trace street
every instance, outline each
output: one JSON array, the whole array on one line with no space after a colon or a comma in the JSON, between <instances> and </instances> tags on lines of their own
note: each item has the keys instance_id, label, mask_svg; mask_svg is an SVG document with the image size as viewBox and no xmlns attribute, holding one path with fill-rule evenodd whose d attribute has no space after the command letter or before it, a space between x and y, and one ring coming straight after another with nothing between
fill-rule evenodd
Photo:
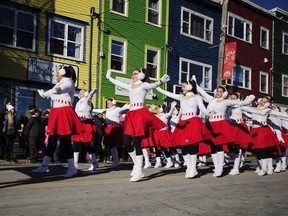
<instances>
[{"instance_id":1,"label":"street","mask_svg":"<svg viewBox=\"0 0 288 216\"><path fill-rule=\"evenodd\" d=\"M66 170L66 164L51 164L49 173L31 173L38 164L20 164L0 165L0 190L1 198L0 207L1 211L0 215L6 216L17 215L33 216L46 215L126 215L230 215L268 215L287 215L288 207L287 197L288 193L288 171L260 177L254 172L256 162L253 157L249 157L246 161L241 174L237 176L228 175L230 168L225 168L224 177L216 178L212 176L212 163L208 162L210 166L198 168L199 177L192 179L184 179L184 168L156 169L152 168L144 170L145 177L142 181L133 183L129 181L132 164L128 162L121 164L121 168L113 171L108 163L100 163L101 167L95 172L87 171L89 164L82 163L76 176L67 180L63 176Z\"/></svg>"}]
</instances>

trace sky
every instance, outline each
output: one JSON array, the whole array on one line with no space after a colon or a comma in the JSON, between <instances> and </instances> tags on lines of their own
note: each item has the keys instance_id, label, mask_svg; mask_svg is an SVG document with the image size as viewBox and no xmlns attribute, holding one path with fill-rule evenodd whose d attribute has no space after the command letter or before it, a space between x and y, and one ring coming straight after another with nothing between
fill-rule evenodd
<instances>
[{"instance_id":1,"label":"sky","mask_svg":"<svg viewBox=\"0 0 288 216\"><path fill-rule=\"evenodd\" d=\"M288 12L288 0L249 0L252 2L268 10L272 9L273 8L278 7Z\"/></svg>"}]
</instances>

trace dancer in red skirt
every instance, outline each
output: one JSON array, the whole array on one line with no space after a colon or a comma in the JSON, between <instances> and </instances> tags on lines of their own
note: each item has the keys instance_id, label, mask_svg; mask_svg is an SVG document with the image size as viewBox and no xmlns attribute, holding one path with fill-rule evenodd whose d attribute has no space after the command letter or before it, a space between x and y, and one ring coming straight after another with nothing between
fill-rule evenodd
<instances>
[{"instance_id":1,"label":"dancer in red skirt","mask_svg":"<svg viewBox=\"0 0 288 216\"><path fill-rule=\"evenodd\" d=\"M279 141L272 130L267 124L267 120L269 112L271 112L270 105L270 96L266 96L258 99L258 107L243 107L242 110L251 113L252 123L252 128L250 132L252 137L252 143L253 141L252 148L256 155L258 161L259 161L257 170L258 176L263 176L267 174L268 168L269 148L273 148L279 144Z\"/></svg>"},{"instance_id":2,"label":"dancer in red skirt","mask_svg":"<svg viewBox=\"0 0 288 216\"><path fill-rule=\"evenodd\" d=\"M279 172L279 171L283 172L285 171L287 167L286 156L286 152L288 148L288 119L281 119L281 124L282 136L285 142L285 151L283 148L282 156L277 163L277 160L276 163L276 167L274 171L275 172ZM283 112L286 114L287 114L287 112Z\"/></svg>"},{"instance_id":3,"label":"dancer in red skirt","mask_svg":"<svg viewBox=\"0 0 288 216\"><path fill-rule=\"evenodd\" d=\"M75 111L80 119L82 124L85 129L85 131L81 133L72 136L73 145L74 153L74 164L77 169L78 167L78 161L79 153L81 145L85 146L84 147L84 153L88 152L90 157L91 162L91 166L87 169L90 171L93 171L97 169L99 165L98 164L96 159L95 148L93 141L94 140L97 133L96 128L96 126L94 122L91 114L92 106L91 100L93 96L96 92L96 89L92 90L90 93L82 89L79 93L79 100L76 105L75 107Z\"/></svg>"},{"instance_id":4,"label":"dancer in red skirt","mask_svg":"<svg viewBox=\"0 0 288 216\"><path fill-rule=\"evenodd\" d=\"M208 94L201 88L197 85L197 89L200 94L208 103L207 109L209 113L214 113L209 116L209 121L207 126L210 131L212 135L211 153L213 163L215 167L213 177L219 177L223 174L224 158L224 151L223 146L234 142L235 141L233 136L231 127L228 121L225 119L225 115L227 107L236 105L240 106L249 104L255 99L254 95L249 96L242 102L234 100L226 99L228 95L227 91L226 86L220 85L214 92L214 97Z\"/></svg>"},{"instance_id":5,"label":"dancer in red skirt","mask_svg":"<svg viewBox=\"0 0 288 216\"><path fill-rule=\"evenodd\" d=\"M169 112L167 113L166 109L166 105L159 105L157 109L157 112L156 117L157 117L167 125L163 128L159 130L155 131L154 136L155 145L156 153L156 163L154 167L156 168L161 166L161 157L160 159L161 154L161 150L163 151L167 162L165 168L169 168L173 166L174 165L172 161L171 155L168 149L173 148L173 144L171 138L171 133L169 129L168 128L168 122L177 103L175 101L171 103L171 107Z\"/></svg>"},{"instance_id":6,"label":"dancer in red skirt","mask_svg":"<svg viewBox=\"0 0 288 216\"><path fill-rule=\"evenodd\" d=\"M130 104L125 104L125 105L121 107L117 107L117 103L115 99L109 98L107 101L107 109L93 109L94 114L95 113L104 113L106 114L105 123L105 130L103 143L107 146L109 147L112 157L113 162L112 163L111 168L118 168L120 165L118 157L118 152L117 147L122 145L123 141L123 128L120 121L121 115L121 113L130 108Z\"/></svg>"},{"instance_id":7,"label":"dancer in red skirt","mask_svg":"<svg viewBox=\"0 0 288 216\"><path fill-rule=\"evenodd\" d=\"M273 109L269 112L269 116L267 122L267 123L273 131L276 136L278 139L279 143L273 148L269 148L267 163L267 174L269 175L273 174L273 159L276 159L276 167L275 172L280 172L281 170L281 160L282 156L286 154L286 144L284 139L282 135L286 136L285 135L282 130L281 125L281 120L284 119L282 120L288 119L288 115L280 112L282 108L274 104L270 107Z\"/></svg>"},{"instance_id":8,"label":"dancer in red skirt","mask_svg":"<svg viewBox=\"0 0 288 216\"><path fill-rule=\"evenodd\" d=\"M197 115L198 107L205 115L209 115L203 103L201 96L197 94L196 82L192 79L186 82L183 82L182 87L182 94L174 94L170 92L164 90L160 88L156 88L159 92L169 97L179 101L181 107L180 112L181 118L176 127L172 135L171 139L175 145L181 148L182 154L187 167L185 175L186 178L194 178L198 173L196 168L197 156L197 144L202 141L211 138L210 133L202 121Z\"/></svg>"},{"instance_id":9,"label":"dancer in red skirt","mask_svg":"<svg viewBox=\"0 0 288 216\"><path fill-rule=\"evenodd\" d=\"M57 74L57 79L58 83L51 89L45 92L42 90L38 90L39 95L44 98L51 98L53 102L53 106L50 111L48 122L48 132L49 136L48 141L48 146L43 159L42 164L38 168L33 170L33 172L49 172L48 166L56 148L58 139L60 138L60 142L63 147L63 151L68 161L68 168L64 177L73 177L77 172L77 171L74 165L73 148L71 142L71 135L74 134L81 133L84 129L79 119L72 106L74 98L74 93L75 89L74 84L76 80L75 70L71 66L67 67L66 66L60 70Z\"/></svg>"},{"instance_id":10,"label":"dancer in red skirt","mask_svg":"<svg viewBox=\"0 0 288 216\"><path fill-rule=\"evenodd\" d=\"M228 146L229 150L229 152L234 153L234 163L233 167L229 173L231 175L239 175L240 173L239 171L242 158L244 153L248 147L248 145L252 143L252 139L247 124L243 121L242 114L243 114L241 109L242 108L237 105L231 107L231 111L232 113L230 117L229 116L229 121L231 126L233 137L234 135L235 140L233 144ZM241 94L237 92L236 92L231 95L230 99L233 100L240 100L241 98Z\"/></svg>"},{"instance_id":11,"label":"dancer in red skirt","mask_svg":"<svg viewBox=\"0 0 288 216\"><path fill-rule=\"evenodd\" d=\"M134 163L133 169L131 173L132 177L130 181L134 182L138 181L144 177L143 170L143 155L142 151L141 144L142 139L154 135L149 132L160 129L166 126L165 124L148 110L145 106L145 102L148 91L153 89L166 82L171 78L167 75L164 75L160 80L154 83L149 83L149 76L147 73L146 69L142 69L135 69L132 74L132 84L127 84L123 82L117 80L111 77L111 71L108 70L107 73L106 78L114 84L129 91L130 109L125 117L124 128L124 144L128 152Z\"/></svg>"}]
</instances>

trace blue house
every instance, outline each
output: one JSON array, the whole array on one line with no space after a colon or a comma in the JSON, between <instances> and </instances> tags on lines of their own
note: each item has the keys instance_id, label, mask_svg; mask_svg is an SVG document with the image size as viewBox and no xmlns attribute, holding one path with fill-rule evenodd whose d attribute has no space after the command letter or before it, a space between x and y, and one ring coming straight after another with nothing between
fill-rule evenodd
<instances>
[{"instance_id":1,"label":"blue house","mask_svg":"<svg viewBox=\"0 0 288 216\"><path fill-rule=\"evenodd\" d=\"M174 93L178 93L181 92L181 83L190 79L192 75L196 75L198 84L208 92L213 92L217 85L217 72L219 51L221 28L222 5L208 0L179 0L177 1L170 1L169 20L169 24L168 43L166 47L168 59L167 64L167 73L170 75L171 79L168 83L167 90Z\"/></svg>"}]
</instances>

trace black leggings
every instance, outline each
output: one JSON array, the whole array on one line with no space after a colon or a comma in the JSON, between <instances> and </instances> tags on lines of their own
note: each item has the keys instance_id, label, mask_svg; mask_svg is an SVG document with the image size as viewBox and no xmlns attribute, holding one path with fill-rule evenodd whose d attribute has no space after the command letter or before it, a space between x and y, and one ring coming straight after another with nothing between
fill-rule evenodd
<instances>
[{"instance_id":1,"label":"black leggings","mask_svg":"<svg viewBox=\"0 0 288 216\"><path fill-rule=\"evenodd\" d=\"M136 150L136 155L143 155L142 151L141 142L143 138L141 137L133 137L130 135L124 135L124 145L128 152L129 153L134 152L132 151ZM132 141L134 146L133 148L132 143Z\"/></svg>"},{"instance_id":2,"label":"black leggings","mask_svg":"<svg viewBox=\"0 0 288 216\"><path fill-rule=\"evenodd\" d=\"M46 150L45 155L51 158L53 158L54 153L57 146L57 142L59 138L60 140L60 145L62 145L63 152L63 156L68 159L74 158L73 157L73 149L71 141L71 136L69 135L62 136L56 135L52 136L50 135L48 139L48 145Z\"/></svg>"},{"instance_id":3,"label":"black leggings","mask_svg":"<svg viewBox=\"0 0 288 216\"><path fill-rule=\"evenodd\" d=\"M160 157L162 152L163 152L163 153L165 157L166 158L172 157L171 156L171 155L167 149L168 148L163 148L162 150L158 150L156 147L155 150L156 157Z\"/></svg>"},{"instance_id":4,"label":"black leggings","mask_svg":"<svg viewBox=\"0 0 288 216\"><path fill-rule=\"evenodd\" d=\"M216 145L212 144L211 146L210 144L211 150L211 154L215 154L215 153L223 151L223 145Z\"/></svg>"},{"instance_id":5,"label":"black leggings","mask_svg":"<svg viewBox=\"0 0 288 216\"><path fill-rule=\"evenodd\" d=\"M265 148L258 148L260 149L255 149L255 154L258 160L265 159L266 159L268 155L267 154L267 149Z\"/></svg>"},{"instance_id":6,"label":"black leggings","mask_svg":"<svg viewBox=\"0 0 288 216\"><path fill-rule=\"evenodd\" d=\"M80 149L81 145L84 145L84 150L86 153L86 151L90 154L91 154L95 153L95 149L91 144L91 142L73 142L73 146L74 152L80 152Z\"/></svg>"},{"instance_id":7,"label":"black leggings","mask_svg":"<svg viewBox=\"0 0 288 216\"><path fill-rule=\"evenodd\" d=\"M194 144L190 144L192 145L183 146L181 147L182 155L186 155L188 154L193 155L197 154L198 150L197 151L197 146Z\"/></svg>"}]
</instances>

